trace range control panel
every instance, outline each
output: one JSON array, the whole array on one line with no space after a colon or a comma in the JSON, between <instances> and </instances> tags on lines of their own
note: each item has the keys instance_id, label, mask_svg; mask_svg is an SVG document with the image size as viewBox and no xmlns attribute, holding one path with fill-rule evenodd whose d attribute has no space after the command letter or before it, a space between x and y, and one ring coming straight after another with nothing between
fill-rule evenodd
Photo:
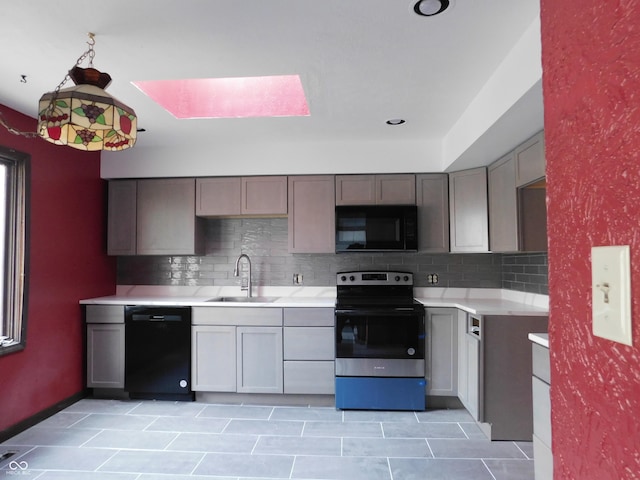
<instances>
[{"instance_id":1,"label":"range control panel","mask_svg":"<svg viewBox=\"0 0 640 480\"><path fill-rule=\"evenodd\" d=\"M373 271L352 271L350 272L341 272L337 273L337 278L336 283L338 286L343 285L404 285L413 286L413 274L409 272L405 272L389 271L385 272Z\"/></svg>"}]
</instances>

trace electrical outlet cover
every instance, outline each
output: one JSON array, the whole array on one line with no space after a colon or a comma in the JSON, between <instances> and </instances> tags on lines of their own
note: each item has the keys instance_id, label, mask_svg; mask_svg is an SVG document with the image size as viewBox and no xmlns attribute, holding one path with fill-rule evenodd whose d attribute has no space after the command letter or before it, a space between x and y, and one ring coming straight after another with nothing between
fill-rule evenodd
<instances>
[{"instance_id":1,"label":"electrical outlet cover","mask_svg":"<svg viewBox=\"0 0 640 480\"><path fill-rule=\"evenodd\" d=\"M601 246L592 248L591 252L592 270L592 300L593 334L600 337L632 346L631 303L630 264L630 253L629 246Z\"/></svg>"}]
</instances>

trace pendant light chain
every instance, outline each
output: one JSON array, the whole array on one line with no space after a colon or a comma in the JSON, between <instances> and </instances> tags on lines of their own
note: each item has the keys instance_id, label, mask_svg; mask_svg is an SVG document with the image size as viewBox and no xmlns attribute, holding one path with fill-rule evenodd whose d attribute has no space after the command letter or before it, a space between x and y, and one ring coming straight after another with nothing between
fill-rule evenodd
<instances>
[{"instance_id":1,"label":"pendant light chain","mask_svg":"<svg viewBox=\"0 0 640 480\"><path fill-rule=\"evenodd\" d=\"M89 39L86 43L88 44L88 48L77 60L75 65L80 66L83 61L88 57L89 59L89 67L93 69L93 60L95 56L94 46L95 42L94 33L88 32ZM68 71L63 79L58 85L53 92L53 96L45 114L48 117L52 116L55 109L55 103L59 93L61 89L71 77ZM37 135L41 135L38 132Z\"/></svg>"},{"instance_id":2,"label":"pendant light chain","mask_svg":"<svg viewBox=\"0 0 640 480\"><path fill-rule=\"evenodd\" d=\"M89 67L93 69L93 60L95 57L95 52L94 48L95 42L94 34L90 32L88 33L89 39L86 43L88 44L88 48L77 60L75 65L78 66L87 58L89 58ZM41 132L29 132L17 130L9 125L2 111L0 111L0 124L8 130L12 134L29 138L36 138L41 136ZM44 115L51 116L55 108L55 103L61 89L71 77L68 72L55 89L49 105Z\"/></svg>"}]
</instances>

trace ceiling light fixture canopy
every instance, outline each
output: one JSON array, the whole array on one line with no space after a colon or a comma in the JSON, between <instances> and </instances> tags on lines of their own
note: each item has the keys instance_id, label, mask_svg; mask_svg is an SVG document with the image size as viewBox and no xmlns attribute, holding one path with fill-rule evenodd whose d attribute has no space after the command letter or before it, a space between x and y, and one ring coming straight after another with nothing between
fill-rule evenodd
<instances>
[{"instance_id":1,"label":"ceiling light fixture canopy","mask_svg":"<svg viewBox=\"0 0 640 480\"><path fill-rule=\"evenodd\" d=\"M117 151L129 148L136 144L137 120L134 110L113 97L104 90L111 82L111 76L93 68L94 48L94 34L89 33L88 50L78 58L76 64L53 92L45 93L40 99L38 111L38 135L49 142L87 151L106 150ZM70 77L76 85L65 89L61 88ZM89 60L89 68L81 68L80 65L87 56Z\"/></svg>"},{"instance_id":2,"label":"ceiling light fixture canopy","mask_svg":"<svg viewBox=\"0 0 640 480\"><path fill-rule=\"evenodd\" d=\"M414 12L419 15L424 16L434 16L439 14L443 12L448 8L450 4L450 0L419 0L414 7Z\"/></svg>"}]
</instances>

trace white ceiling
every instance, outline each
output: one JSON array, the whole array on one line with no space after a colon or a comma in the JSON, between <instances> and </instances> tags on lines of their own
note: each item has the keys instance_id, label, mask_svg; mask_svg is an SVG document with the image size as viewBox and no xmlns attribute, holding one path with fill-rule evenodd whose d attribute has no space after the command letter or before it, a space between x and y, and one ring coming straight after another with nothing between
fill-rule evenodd
<instances>
[{"instance_id":1,"label":"white ceiling","mask_svg":"<svg viewBox=\"0 0 640 480\"><path fill-rule=\"evenodd\" d=\"M539 20L539 0L452 0L450 9L435 18L420 17L413 12L414 0L113 0L100 4L78 0L3 1L0 7L0 103L34 117L40 95L54 89L86 48L87 32L95 32L95 67L113 76L108 92L137 111L139 126L145 129L133 150L103 154L103 176L148 176L207 174L362 172L366 171L431 171L473 166L495 158L542 128L542 96L539 82L514 93L501 88L487 89L527 30ZM310 117L177 120L131 85L130 81L193 78L254 76L300 74L311 112ZM481 109L481 100L487 105L506 105L482 121L470 121L474 104ZM384 124L389 118L404 118L405 125L393 127ZM176 154L185 160L182 171L176 169ZM539 67L540 58L529 59Z\"/></svg>"}]
</instances>

